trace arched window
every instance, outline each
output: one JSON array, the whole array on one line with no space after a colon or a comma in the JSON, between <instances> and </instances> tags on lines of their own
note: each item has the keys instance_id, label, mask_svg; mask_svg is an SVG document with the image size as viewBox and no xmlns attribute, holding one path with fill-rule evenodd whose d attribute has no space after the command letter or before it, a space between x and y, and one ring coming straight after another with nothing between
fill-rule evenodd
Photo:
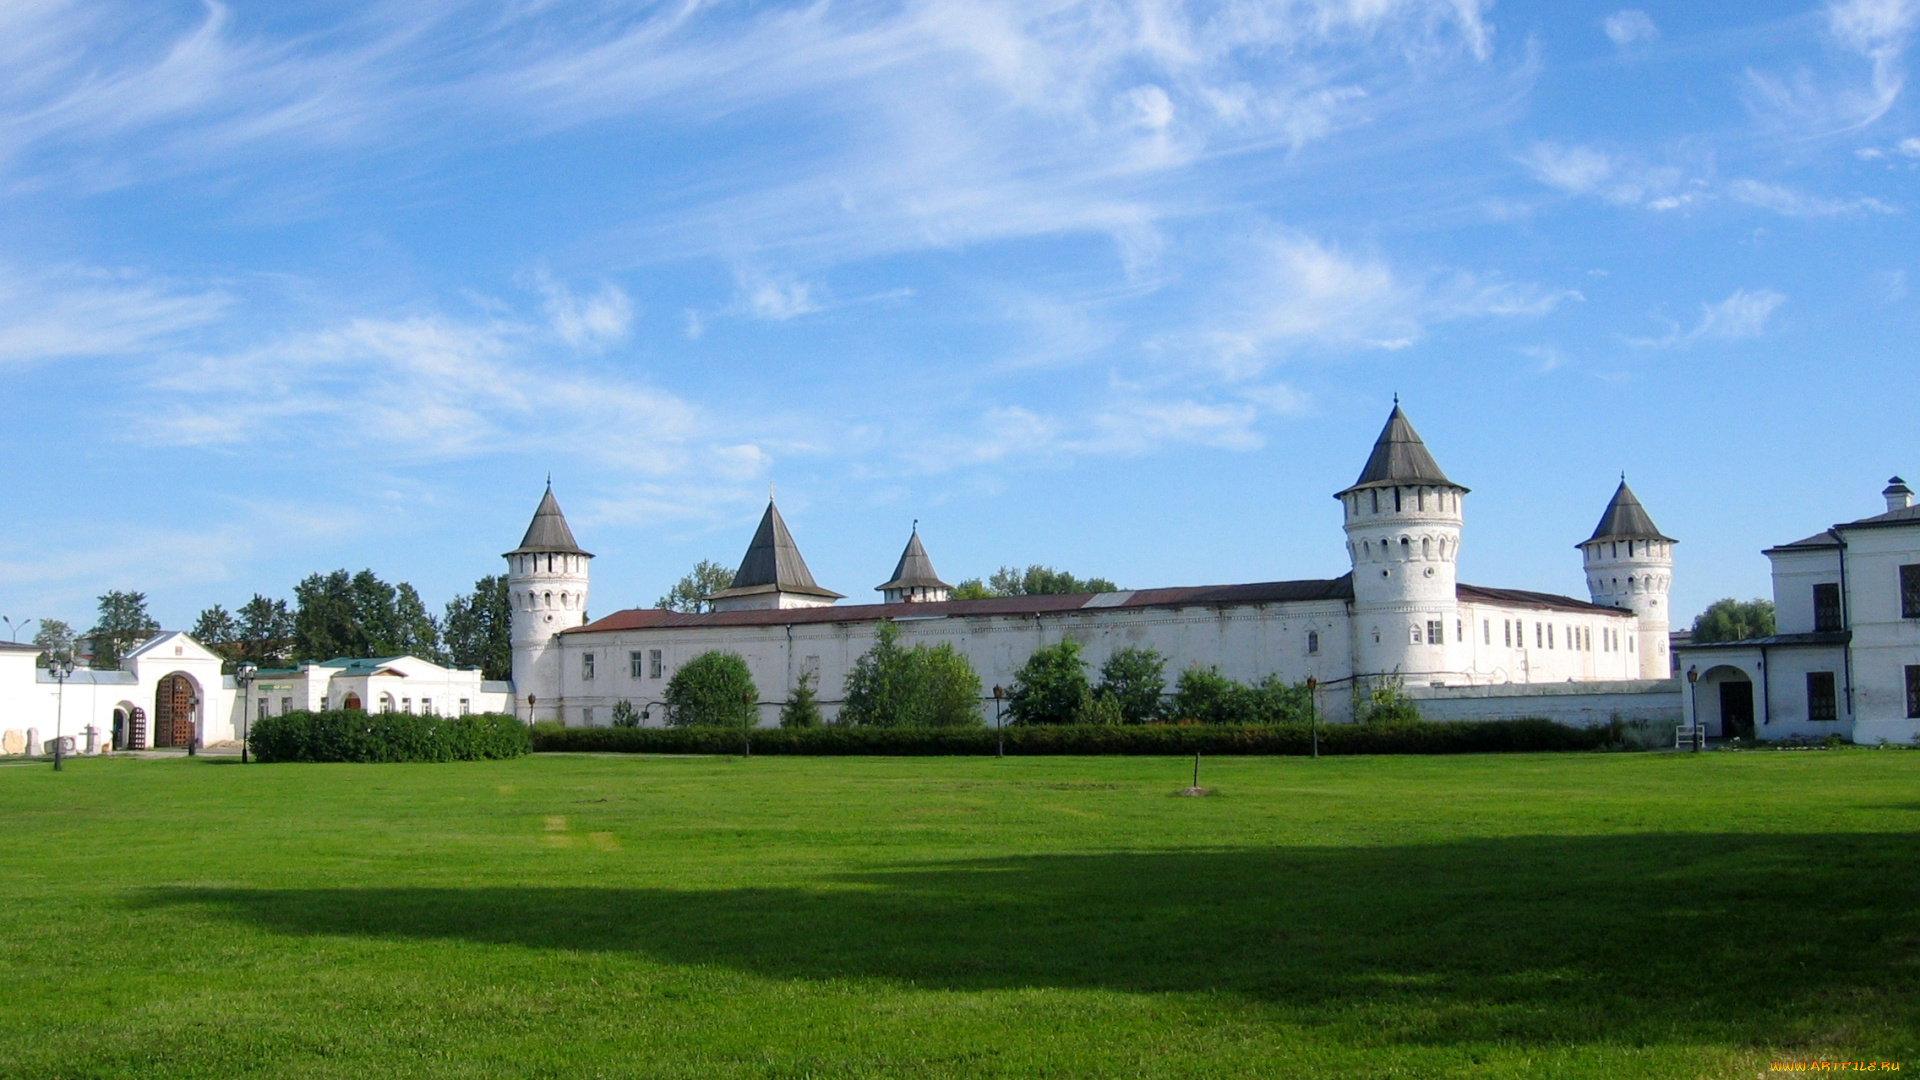
<instances>
[{"instance_id":1,"label":"arched window","mask_svg":"<svg viewBox=\"0 0 1920 1080\"><path fill-rule=\"evenodd\" d=\"M1307 635L1307 651L1309 655L1318 654L1320 646L1319 635L1317 631L1309 631Z\"/></svg>"},{"instance_id":2,"label":"arched window","mask_svg":"<svg viewBox=\"0 0 1920 1080\"><path fill-rule=\"evenodd\" d=\"M1401 538L1402 554L1402 558L1407 559L1411 558L1410 538L1404 536Z\"/></svg>"},{"instance_id":3,"label":"arched window","mask_svg":"<svg viewBox=\"0 0 1920 1080\"><path fill-rule=\"evenodd\" d=\"M553 605L553 597L551 592L544 593L544 606L551 608Z\"/></svg>"},{"instance_id":4,"label":"arched window","mask_svg":"<svg viewBox=\"0 0 1920 1080\"><path fill-rule=\"evenodd\" d=\"M1381 643L1381 631L1377 626L1372 628L1371 633L1373 643L1377 645Z\"/></svg>"},{"instance_id":5,"label":"arched window","mask_svg":"<svg viewBox=\"0 0 1920 1080\"><path fill-rule=\"evenodd\" d=\"M1417 624L1411 624L1409 630L1409 639L1411 644L1419 644L1423 642L1423 628Z\"/></svg>"},{"instance_id":6,"label":"arched window","mask_svg":"<svg viewBox=\"0 0 1920 1080\"><path fill-rule=\"evenodd\" d=\"M1423 537L1422 542L1422 558L1429 559L1433 556L1432 543L1432 538L1428 537Z\"/></svg>"}]
</instances>

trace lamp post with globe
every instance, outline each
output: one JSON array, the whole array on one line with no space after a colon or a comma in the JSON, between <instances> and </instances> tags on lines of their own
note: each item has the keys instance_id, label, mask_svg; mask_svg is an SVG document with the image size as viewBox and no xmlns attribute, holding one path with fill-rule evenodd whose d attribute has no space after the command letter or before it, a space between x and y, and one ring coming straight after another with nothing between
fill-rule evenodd
<instances>
[{"instance_id":1,"label":"lamp post with globe","mask_svg":"<svg viewBox=\"0 0 1920 1080\"><path fill-rule=\"evenodd\" d=\"M75 669L73 658L50 655L47 664L48 673L58 684L58 692L56 722L56 736L54 742L53 767L55 771L63 770L63 753L64 685Z\"/></svg>"},{"instance_id":2,"label":"lamp post with globe","mask_svg":"<svg viewBox=\"0 0 1920 1080\"><path fill-rule=\"evenodd\" d=\"M249 763L250 727L250 687L258 673L257 665L249 661L242 661L235 669L235 681L240 691L242 710L242 732L241 736L243 764Z\"/></svg>"}]
</instances>

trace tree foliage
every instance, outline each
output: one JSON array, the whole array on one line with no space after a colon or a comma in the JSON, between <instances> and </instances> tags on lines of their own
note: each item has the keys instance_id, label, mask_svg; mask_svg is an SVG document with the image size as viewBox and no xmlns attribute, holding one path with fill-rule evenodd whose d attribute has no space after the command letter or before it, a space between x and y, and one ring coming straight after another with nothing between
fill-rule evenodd
<instances>
[{"instance_id":1,"label":"tree foliage","mask_svg":"<svg viewBox=\"0 0 1920 1080\"><path fill-rule=\"evenodd\" d=\"M1713 603L1695 619L1693 626L1693 640L1697 644L1733 641L1773 635L1776 631L1775 607L1771 601L1758 598L1748 601L1725 598Z\"/></svg>"},{"instance_id":2,"label":"tree foliage","mask_svg":"<svg viewBox=\"0 0 1920 1080\"><path fill-rule=\"evenodd\" d=\"M858 659L848 677L845 700L840 711L840 723L857 726L898 727L953 727L977 725L981 722L981 682L968 661L949 644L900 646L898 627L889 621L879 625L874 645Z\"/></svg>"},{"instance_id":3,"label":"tree foliage","mask_svg":"<svg viewBox=\"0 0 1920 1080\"><path fill-rule=\"evenodd\" d=\"M43 667L50 658L65 660L73 658L74 635L70 625L62 620L42 617L32 642L42 650L36 662Z\"/></svg>"},{"instance_id":4,"label":"tree foliage","mask_svg":"<svg viewBox=\"0 0 1920 1080\"><path fill-rule=\"evenodd\" d=\"M1363 695L1359 695L1354 712L1357 722L1373 724L1401 724L1421 721L1417 705L1405 694L1403 680L1399 675L1376 677ZM1356 682L1357 695L1361 685Z\"/></svg>"},{"instance_id":5,"label":"tree foliage","mask_svg":"<svg viewBox=\"0 0 1920 1080\"><path fill-rule=\"evenodd\" d=\"M615 703L611 711L611 723L613 727L626 728L638 728L642 722L639 710L635 708L631 701L623 698Z\"/></svg>"},{"instance_id":6,"label":"tree foliage","mask_svg":"<svg viewBox=\"0 0 1920 1080\"><path fill-rule=\"evenodd\" d=\"M1099 670L1101 679L1096 696L1110 699L1119 710L1121 722L1134 723L1151 722L1162 717L1165 688L1165 658L1151 648L1126 647L1113 652Z\"/></svg>"},{"instance_id":7,"label":"tree foliage","mask_svg":"<svg viewBox=\"0 0 1920 1080\"><path fill-rule=\"evenodd\" d=\"M1069 572L1033 563L1023 570L1012 566L1002 566L983 582L980 578L967 579L956 585L950 594L953 599L978 599L1030 595L1056 595L1116 592L1119 587L1107 579L1097 577L1081 579Z\"/></svg>"},{"instance_id":8,"label":"tree foliage","mask_svg":"<svg viewBox=\"0 0 1920 1080\"><path fill-rule=\"evenodd\" d=\"M822 717L813 683L813 675L809 672L802 672L797 679L793 690L781 709L779 725L783 728L812 728L821 726Z\"/></svg>"},{"instance_id":9,"label":"tree foliage","mask_svg":"<svg viewBox=\"0 0 1920 1080\"><path fill-rule=\"evenodd\" d=\"M287 662L292 645L293 618L284 601L272 599L256 593L235 615L218 603L201 612L190 634L197 640L231 664L248 661L264 667Z\"/></svg>"},{"instance_id":10,"label":"tree foliage","mask_svg":"<svg viewBox=\"0 0 1920 1080\"><path fill-rule=\"evenodd\" d=\"M99 669L116 670L126 654L161 628L147 611L145 593L114 590L98 597L98 621L87 633L93 649L93 666Z\"/></svg>"},{"instance_id":11,"label":"tree foliage","mask_svg":"<svg viewBox=\"0 0 1920 1080\"><path fill-rule=\"evenodd\" d=\"M696 656L680 667L670 680L664 694L669 723L676 726L716 726L749 727L757 721L758 692L744 658L733 652L709 651Z\"/></svg>"},{"instance_id":12,"label":"tree foliage","mask_svg":"<svg viewBox=\"0 0 1920 1080\"><path fill-rule=\"evenodd\" d=\"M501 680L511 679L511 610L507 576L491 575L477 580L471 594L458 595L446 605L442 636L444 648L453 666L464 669L479 668L484 679Z\"/></svg>"},{"instance_id":13,"label":"tree foliage","mask_svg":"<svg viewBox=\"0 0 1920 1080\"><path fill-rule=\"evenodd\" d=\"M656 601L655 608L690 613L711 611L711 604L705 599L714 593L730 587L734 576L734 571L712 560L701 560L670 589L669 593Z\"/></svg>"},{"instance_id":14,"label":"tree foliage","mask_svg":"<svg viewBox=\"0 0 1920 1080\"><path fill-rule=\"evenodd\" d=\"M1175 719L1205 723L1239 725L1295 723L1308 720L1310 705L1309 692L1304 683L1289 684L1272 673L1249 686L1228 678L1211 666L1193 666L1182 672L1168 710Z\"/></svg>"},{"instance_id":15,"label":"tree foliage","mask_svg":"<svg viewBox=\"0 0 1920 1080\"><path fill-rule=\"evenodd\" d=\"M394 586L383 581L369 569L352 574L343 569L309 576L294 587L297 608L293 617L293 656L302 660L324 660L339 657L369 658L407 654L437 662L445 659L439 645L439 626L410 584Z\"/></svg>"},{"instance_id":16,"label":"tree foliage","mask_svg":"<svg viewBox=\"0 0 1920 1080\"><path fill-rule=\"evenodd\" d=\"M1079 641L1068 638L1053 645L1036 649L1015 675L1014 684L1009 693L1009 711L1014 722L1028 724L1064 724L1077 722L1091 692Z\"/></svg>"}]
</instances>

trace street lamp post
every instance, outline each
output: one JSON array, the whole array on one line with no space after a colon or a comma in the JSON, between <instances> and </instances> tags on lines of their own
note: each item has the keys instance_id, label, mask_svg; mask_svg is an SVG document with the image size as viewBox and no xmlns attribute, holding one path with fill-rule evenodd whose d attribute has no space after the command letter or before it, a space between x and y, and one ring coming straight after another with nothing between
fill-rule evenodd
<instances>
[{"instance_id":1,"label":"street lamp post","mask_svg":"<svg viewBox=\"0 0 1920 1080\"><path fill-rule=\"evenodd\" d=\"M29 624L35 621L34 619L26 619L16 624L10 617L0 615L0 624L4 624L9 630L11 640L17 643L19 633Z\"/></svg>"},{"instance_id":2,"label":"street lamp post","mask_svg":"<svg viewBox=\"0 0 1920 1080\"><path fill-rule=\"evenodd\" d=\"M997 683L992 689L996 712L997 756L1004 758L1004 728L1002 716L1002 712L1005 695L1005 688Z\"/></svg>"},{"instance_id":3,"label":"street lamp post","mask_svg":"<svg viewBox=\"0 0 1920 1080\"><path fill-rule=\"evenodd\" d=\"M1697 684L1699 676L1697 665L1691 665L1686 673L1689 686L1689 700L1693 730L1693 751L1698 752L1703 741L1701 723L1697 707Z\"/></svg>"},{"instance_id":4,"label":"street lamp post","mask_svg":"<svg viewBox=\"0 0 1920 1080\"><path fill-rule=\"evenodd\" d=\"M250 723L250 687L258 672L258 666L249 661L243 661L235 668L235 680L240 689L242 709L242 764L249 763Z\"/></svg>"},{"instance_id":5,"label":"street lamp post","mask_svg":"<svg viewBox=\"0 0 1920 1080\"><path fill-rule=\"evenodd\" d=\"M1320 756L1318 745L1316 696L1318 685L1317 679L1310 675L1306 680L1306 685L1309 697L1308 702L1309 713L1312 736L1312 757L1316 759Z\"/></svg>"},{"instance_id":6,"label":"street lamp post","mask_svg":"<svg viewBox=\"0 0 1920 1080\"><path fill-rule=\"evenodd\" d=\"M56 724L56 737L54 743L53 767L55 771L63 771L64 685L75 669L74 661L69 657L63 658L50 655L47 664L47 669L58 685Z\"/></svg>"},{"instance_id":7,"label":"street lamp post","mask_svg":"<svg viewBox=\"0 0 1920 1080\"><path fill-rule=\"evenodd\" d=\"M750 758L751 754L750 732L757 719L757 711L754 698L754 694L748 691L742 691L743 707L743 757Z\"/></svg>"},{"instance_id":8,"label":"street lamp post","mask_svg":"<svg viewBox=\"0 0 1920 1080\"><path fill-rule=\"evenodd\" d=\"M187 747L187 756L192 757L197 756L200 740L201 707L202 702L199 696L196 692L189 697L189 713L191 729Z\"/></svg>"}]
</instances>

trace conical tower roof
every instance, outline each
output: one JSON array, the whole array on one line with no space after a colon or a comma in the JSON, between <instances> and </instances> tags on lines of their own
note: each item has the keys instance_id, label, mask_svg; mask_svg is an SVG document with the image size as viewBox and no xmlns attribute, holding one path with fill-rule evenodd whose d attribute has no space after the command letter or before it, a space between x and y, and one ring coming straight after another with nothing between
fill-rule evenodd
<instances>
[{"instance_id":1,"label":"conical tower roof","mask_svg":"<svg viewBox=\"0 0 1920 1080\"><path fill-rule=\"evenodd\" d=\"M770 499L751 543L729 587L714 595L719 596L772 589L780 591L834 598L844 596L818 586L811 574L774 502Z\"/></svg>"},{"instance_id":2,"label":"conical tower roof","mask_svg":"<svg viewBox=\"0 0 1920 1080\"><path fill-rule=\"evenodd\" d=\"M592 556L578 547L549 484L519 547L505 554L510 555L526 553L564 553Z\"/></svg>"},{"instance_id":3,"label":"conical tower roof","mask_svg":"<svg viewBox=\"0 0 1920 1080\"><path fill-rule=\"evenodd\" d=\"M1448 479L1417 434L1396 400L1389 417L1358 480L1338 495L1366 488L1432 484L1442 484L1467 490Z\"/></svg>"},{"instance_id":4,"label":"conical tower roof","mask_svg":"<svg viewBox=\"0 0 1920 1080\"><path fill-rule=\"evenodd\" d=\"M918 535L916 526L893 573L891 580L876 587L876 591L901 590L917 587L951 589L950 585L939 579L928 555Z\"/></svg>"},{"instance_id":5,"label":"conical tower roof","mask_svg":"<svg viewBox=\"0 0 1920 1080\"><path fill-rule=\"evenodd\" d=\"M1626 539L1656 539L1671 542L1677 542L1661 533L1623 478L1588 543L1603 540Z\"/></svg>"}]
</instances>

